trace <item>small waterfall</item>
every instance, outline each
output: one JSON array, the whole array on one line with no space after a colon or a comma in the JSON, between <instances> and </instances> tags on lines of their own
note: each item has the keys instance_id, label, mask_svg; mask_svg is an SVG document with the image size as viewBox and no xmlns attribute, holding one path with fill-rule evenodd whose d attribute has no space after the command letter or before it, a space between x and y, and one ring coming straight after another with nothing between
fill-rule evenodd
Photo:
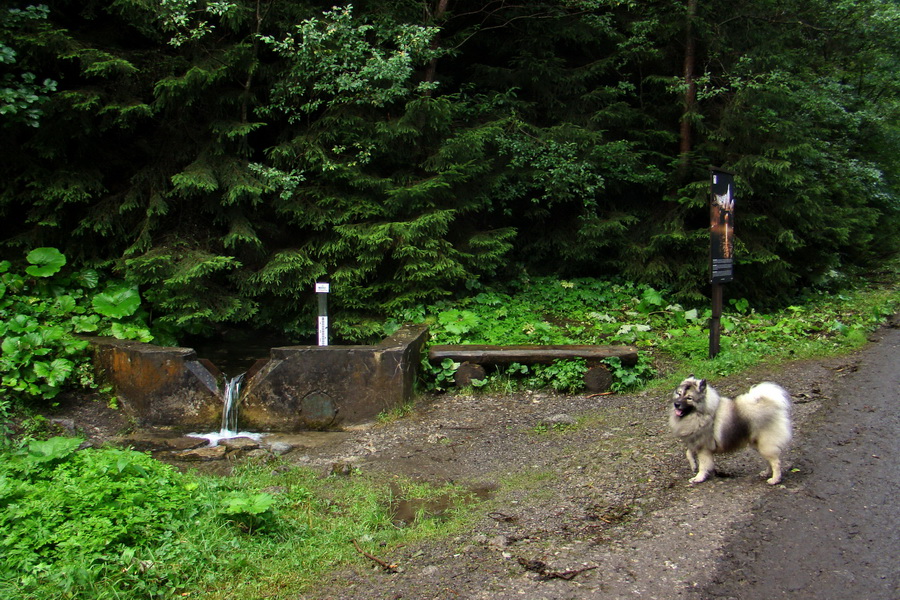
<instances>
[{"instance_id":1,"label":"small waterfall","mask_svg":"<svg viewBox=\"0 0 900 600\"><path fill-rule=\"evenodd\" d=\"M208 439L210 446L217 446L220 440L238 437L248 437L258 440L263 436L259 433L243 432L238 432L239 405L241 388L245 374L243 373L226 380L223 395L223 409L220 428L219 432L204 433L206 434L194 433L188 434L188 436Z\"/></svg>"},{"instance_id":2,"label":"small waterfall","mask_svg":"<svg viewBox=\"0 0 900 600\"><path fill-rule=\"evenodd\" d=\"M223 437L227 436L233 437L237 432L240 392L243 379L245 374L243 373L225 381L224 400L224 404L220 432Z\"/></svg>"}]
</instances>

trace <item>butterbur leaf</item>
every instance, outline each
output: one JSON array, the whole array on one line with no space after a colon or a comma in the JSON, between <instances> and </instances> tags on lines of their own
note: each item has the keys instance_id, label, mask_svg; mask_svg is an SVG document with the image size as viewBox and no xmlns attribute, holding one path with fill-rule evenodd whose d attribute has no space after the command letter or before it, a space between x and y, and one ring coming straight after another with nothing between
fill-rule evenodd
<instances>
[{"instance_id":1,"label":"butterbur leaf","mask_svg":"<svg viewBox=\"0 0 900 600\"><path fill-rule=\"evenodd\" d=\"M99 282L99 273L92 269L86 269L77 274L76 279L83 287L90 289L96 288Z\"/></svg>"},{"instance_id":2,"label":"butterbur leaf","mask_svg":"<svg viewBox=\"0 0 900 600\"><path fill-rule=\"evenodd\" d=\"M133 315L140 305L140 296L135 286L121 285L111 286L101 293L95 296L92 300L92 306L99 314L113 318L120 318Z\"/></svg>"},{"instance_id":3,"label":"butterbur leaf","mask_svg":"<svg viewBox=\"0 0 900 600\"><path fill-rule=\"evenodd\" d=\"M68 314L74 312L77 306L75 299L70 295L64 295L58 297L55 302L55 307L58 312L62 314Z\"/></svg>"},{"instance_id":4,"label":"butterbur leaf","mask_svg":"<svg viewBox=\"0 0 900 600\"><path fill-rule=\"evenodd\" d=\"M54 437L44 441L34 441L29 444L27 451L27 457L31 462L42 463L64 458L74 453L83 441L79 438Z\"/></svg>"},{"instance_id":5,"label":"butterbur leaf","mask_svg":"<svg viewBox=\"0 0 900 600\"><path fill-rule=\"evenodd\" d=\"M223 500L222 511L224 514L235 515L244 513L249 514L260 514L266 511L272 506L274 499L270 494L264 493L253 494L253 495L236 492Z\"/></svg>"},{"instance_id":6,"label":"butterbur leaf","mask_svg":"<svg viewBox=\"0 0 900 600\"><path fill-rule=\"evenodd\" d=\"M66 258L58 249L50 247L37 248L28 253L26 260L32 265L25 269L26 273L34 277L48 277L57 273L66 263Z\"/></svg>"},{"instance_id":7,"label":"butterbur leaf","mask_svg":"<svg viewBox=\"0 0 900 600\"><path fill-rule=\"evenodd\" d=\"M21 346L21 338L17 337L5 337L1 343L0 341L0 349L7 358L12 355L16 354Z\"/></svg>"},{"instance_id":8,"label":"butterbur leaf","mask_svg":"<svg viewBox=\"0 0 900 600\"><path fill-rule=\"evenodd\" d=\"M38 376L46 380L48 384L54 387L58 387L66 380L73 370L74 364L70 361L66 359L58 358L49 363L40 361L33 362L34 373Z\"/></svg>"},{"instance_id":9,"label":"butterbur leaf","mask_svg":"<svg viewBox=\"0 0 900 600\"><path fill-rule=\"evenodd\" d=\"M99 315L79 315L71 318L71 322L76 333L80 333L93 332L98 330Z\"/></svg>"}]
</instances>

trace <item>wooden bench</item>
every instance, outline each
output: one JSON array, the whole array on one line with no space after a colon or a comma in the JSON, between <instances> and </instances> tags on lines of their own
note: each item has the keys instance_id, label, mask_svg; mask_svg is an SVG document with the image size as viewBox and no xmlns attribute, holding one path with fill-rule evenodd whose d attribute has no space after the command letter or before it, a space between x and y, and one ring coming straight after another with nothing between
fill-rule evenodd
<instances>
[{"instance_id":1,"label":"wooden bench","mask_svg":"<svg viewBox=\"0 0 900 600\"><path fill-rule=\"evenodd\" d=\"M625 345L475 345L433 345L429 351L429 360L438 363L446 359L450 359L461 364L456 373L455 382L457 386L464 387L471 384L473 380L483 379L486 375L483 365L508 365L513 363L528 364L550 364L557 360L585 358L589 369L585 375L585 385L589 391L596 392L606 391L612 383L612 376L602 361L607 358L618 357L625 366L634 366L638 359L637 347Z\"/></svg>"}]
</instances>

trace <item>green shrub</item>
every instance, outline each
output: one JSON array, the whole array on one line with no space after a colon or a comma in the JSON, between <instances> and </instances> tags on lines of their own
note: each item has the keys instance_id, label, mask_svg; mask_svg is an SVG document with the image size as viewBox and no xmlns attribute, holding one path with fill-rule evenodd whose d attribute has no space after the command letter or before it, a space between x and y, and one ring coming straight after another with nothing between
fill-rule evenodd
<instances>
[{"instance_id":1,"label":"green shrub","mask_svg":"<svg viewBox=\"0 0 900 600\"><path fill-rule=\"evenodd\" d=\"M473 296L416 308L401 314L387 324L386 331L394 331L401 321L428 324L431 344L627 344L639 347L639 363L628 368L615 359L605 361L614 377L612 390L623 391L639 388L655 377L654 359L692 363L708 359L710 306L681 306L670 291L616 280L528 278L513 283L506 290L483 290ZM855 347L866 340L866 334L900 308L900 299L892 279L880 288L849 289L839 294L821 292L806 294L802 304L769 313L758 313L745 298L731 299L721 320L722 334L720 360L715 372L725 369L735 370L754 361ZM495 391L521 387L534 388L551 387L559 391L576 392L581 388L584 364L561 362L551 365L512 365L490 371L482 384ZM421 374L424 389L441 392L451 387L458 364L448 360L433 365L425 359Z\"/></svg>"},{"instance_id":2,"label":"green shrub","mask_svg":"<svg viewBox=\"0 0 900 600\"><path fill-rule=\"evenodd\" d=\"M115 449L90 449L76 451L83 440L57 437L46 441L33 441L25 448L7 454L0 463L0 596L16 591L21 598L40 597L88 598L100 587L119 587L124 597L158 597L179 586L183 578L177 566L180 556L179 531L190 524L201 508L188 481L173 468L142 453Z\"/></svg>"},{"instance_id":3,"label":"green shrub","mask_svg":"<svg viewBox=\"0 0 900 600\"><path fill-rule=\"evenodd\" d=\"M0 334L3 338L0 357L0 373L3 393L0 397L0 419L5 415L12 400L51 400L68 386L94 387L89 363L88 344L79 334L103 335L146 341L152 339L140 309L140 297L136 287L119 280L101 280L101 275L93 269L70 272L65 271L66 257L55 248L36 248L26 255L26 268L17 271L9 261L0 261Z\"/></svg>"}]
</instances>

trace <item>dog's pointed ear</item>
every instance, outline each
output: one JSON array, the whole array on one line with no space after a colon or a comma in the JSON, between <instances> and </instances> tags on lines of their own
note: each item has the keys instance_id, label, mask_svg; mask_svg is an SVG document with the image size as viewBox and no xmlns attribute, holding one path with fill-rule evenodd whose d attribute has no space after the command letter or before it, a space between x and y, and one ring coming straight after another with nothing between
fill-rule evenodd
<instances>
[{"instance_id":1,"label":"dog's pointed ear","mask_svg":"<svg viewBox=\"0 0 900 600\"><path fill-rule=\"evenodd\" d=\"M706 389L707 385L707 380L705 379L701 379L698 384L698 391L703 393Z\"/></svg>"}]
</instances>

